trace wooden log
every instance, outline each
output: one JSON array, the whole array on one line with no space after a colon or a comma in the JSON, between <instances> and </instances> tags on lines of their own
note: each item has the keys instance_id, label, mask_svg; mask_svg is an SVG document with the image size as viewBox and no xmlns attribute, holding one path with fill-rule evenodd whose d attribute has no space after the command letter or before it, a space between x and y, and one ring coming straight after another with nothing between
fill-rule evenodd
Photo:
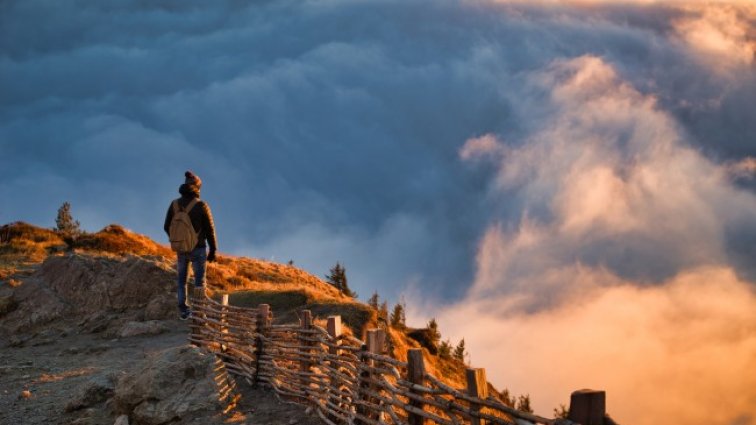
<instances>
[{"instance_id":1,"label":"wooden log","mask_svg":"<svg viewBox=\"0 0 756 425\"><path fill-rule=\"evenodd\" d=\"M488 389L485 371L483 368L466 368L467 391L469 396L485 400L488 396ZM486 425L486 421L476 416L471 416L471 425ZM482 407L480 404L472 403L471 404L470 408L472 412L479 413Z\"/></svg>"},{"instance_id":2,"label":"wooden log","mask_svg":"<svg viewBox=\"0 0 756 425\"><path fill-rule=\"evenodd\" d=\"M342 323L341 316L329 316L327 320L327 331L330 337L334 339L334 340L341 336L342 332ZM329 347L329 353L331 354L338 355L338 348L334 347Z\"/></svg>"},{"instance_id":3,"label":"wooden log","mask_svg":"<svg viewBox=\"0 0 756 425\"><path fill-rule=\"evenodd\" d=\"M261 370L262 366L261 359L265 353L265 345L264 341L270 330L272 320L270 308L269 304L260 304L258 307L258 313L256 331L257 336L255 343L255 366L254 385L257 385L260 380Z\"/></svg>"},{"instance_id":4,"label":"wooden log","mask_svg":"<svg viewBox=\"0 0 756 425\"><path fill-rule=\"evenodd\" d=\"M203 324L204 315L198 311L194 311L190 321L195 325L190 330L190 342L194 345L200 347L203 345L195 341L202 339L201 334ZM190 304L193 309L195 305L201 306L205 296L205 287L193 287L190 293Z\"/></svg>"},{"instance_id":5,"label":"wooden log","mask_svg":"<svg viewBox=\"0 0 756 425\"><path fill-rule=\"evenodd\" d=\"M386 334L384 329L372 329L367 331L367 353L382 354L385 346ZM374 362L369 356L365 356L365 365L370 367L370 371L363 378L367 380L367 385L363 386L371 391L376 391L375 385L370 382L374 380L373 374L380 373L375 371ZM380 414L376 414L373 412L368 412L367 416L371 419L377 419L380 423L384 420L382 412ZM376 403L376 400L373 400L368 394L368 396L360 398L370 403Z\"/></svg>"},{"instance_id":6,"label":"wooden log","mask_svg":"<svg viewBox=\"0 0 756 425\"><path fill-rule=\"evenodd\" d=\"M574 391L571 395L568 419L583 425L604 425L604 420L606 413L606 396L605 391L599 391L587 389Z\"/></svg>"},{"instance_id":7,"label":"wooden log","mask_svg":"<svg viewBox=\"0 0 756 425\"><path fill-rule=\"evenodd\" d=\"M416 385L422 386L424 383L424 378L425 372L424 361L422 353L422 349L409 349L407 354L408 358L408 362L407 371L408 375L407 380ZM412 408L407 410L408 414L408 421L410 425L425 425L425 417L417 413L422 411L424 407L424 403L416 399L412 399L408 405ZM415 390L410 391L422 397L422 393L420 393Z\"/></svg>"},{"instance_id":8,"label":"wooden log","mask_svg":"<svg viewBox=\"0 0 756 425\"><path fill-rule=\"evenodd\" d=\"M342 414L344 410L350 409L339 389L341 382L345 380L343 376L339 376L339 360L330 360L327 367L336 373L330 373L328 388L326 397L334 397L338 399L338 405L336 405ZM341 316L329 316L327 320L327 332L330 337L335 343L342 333L342 325ZM339 349L337 344L328 346L328 352L331 358L337 359L339 354ZM327 415L327 421L344 421L344 417L334 412L329 412ZM332 404L326 400L327 405Z\"/></svg>"},{"instance_id":9,"label":"wooden log","mask_svg":"<svg viewBox=\"0 0 756 425\"><path fill-rule=\"evenodd\" d=\"M312 343L302 339L301 334L297 336L300 341L301 349L304 355L300 360L300 371L306 374L310 372L312 364L309 358L310 351L309 347ZM311 330L313 326L312 318L312 314L310 310L301 310L301 328L305 333ZM309 388L309 381L306 376L301 376L301 385L306 397L307 397Z\"/></svg>"},{"instance_id":10,"label":"wooden log","mask_svg":"<svg viewBox=\"0 0 756 425\"><path fill-rule=\"evenodd\" d=\"M367 352L377 354L382 354L384 349L386 336L385 330L381 329L372 329L367 331Z\"/></svg>"},{"instance_id":11,"label":"wooden log","mask_svg":"<svg viewBox=\"0 0 756 425\"><path fill-rule=\"evenodd\" d=\"M226 294L222 294L221 305L223 306L221 312L221 318L220 316L221 325L219 330L221 334L222 339L221 350L225 352L227 349L227 344L226 344L229 332L227 320L228 312L227 308L229 304L229 294L225 293Z\"/></svg>"}]
</instances>

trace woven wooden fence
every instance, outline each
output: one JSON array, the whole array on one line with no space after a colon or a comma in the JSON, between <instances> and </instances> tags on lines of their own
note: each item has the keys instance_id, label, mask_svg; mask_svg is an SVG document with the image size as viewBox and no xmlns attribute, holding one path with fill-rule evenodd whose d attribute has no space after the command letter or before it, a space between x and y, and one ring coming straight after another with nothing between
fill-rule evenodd
<instances>
[{"instance_id":1,"label":"woven wooden fence","mask_svg":"<svg viewBox=\"0 0 756 425\"><path fill-rule=\"evenodd\" d=\"M222 359L228 371L246 379L251 384L261 383L269 385L280 398L309 406L329 425L353 424L362 425L394 424L399 425L437 424L442 425L470 424L475 425L489 424L512 425L534 424L563 425L577 424L571 410L571 420L546 418L513 409L487 394L487 383L484 369L467 369L468 388L458 389L445 384L443 380L426 372L421 349L409 349L407 363L383 354L386 331L378 329L368 331L366 342L342 333L340 316L329 316L326 329L314 324L310 311L303 310L298 324L272 325L272 310L265 303L257 308L245 308L228 305L227 294L220 303L208 297L202 291L194 293L190 341L210 351ZM584 425L609 425L613 422L601 412L596 412L599 400L603 409L603 392L591 392L587 398L579 395L575 402L575 392L572 403L587 404L580 423Z\"/></svg>"}]
</instances>

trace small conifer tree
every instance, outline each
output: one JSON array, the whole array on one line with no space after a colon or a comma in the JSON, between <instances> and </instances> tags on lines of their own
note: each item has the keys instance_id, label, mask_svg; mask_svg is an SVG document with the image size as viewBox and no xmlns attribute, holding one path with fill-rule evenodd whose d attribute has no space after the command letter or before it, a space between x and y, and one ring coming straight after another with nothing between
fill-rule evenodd
<instances>
[{"instance_id":1,"label":"small conifer tree","mask_svg":"<svg viewBox=\"0 0 756 425\"><path fill-rule=\"evenodd\" d=\"M558 419L567 419L569 415L569 411L567 407L563 404L560 404L558 408L554 408L554 417Z\"/></svg>"},{"instance_id":2,"label":"small conifer tree","mask_svg":"<svg viewBox=\"0 0 756 425\"><path fill-rule=\"evenodd\" d=\"M431 340L434 345L438 344L439 341L441 337L441 333L438 329L438 325L434 317L428 323L426 328L427 328Z\"/></svg>"},{"instance_id":3,"label":"small conifer tree","mask_svg":"<svg viewBox=\"0 0 756 425\"><path fill-rule=\"evenodd\" d=\"M356 292L352 291L348 286L345 267L343 267L338 261L335 266L329 270L329 274L325 276L328 283L329 283L338 289L342 293L355 299L358 296Z\"/></svg>"},{"instance_id":4,"label":"small conifer tree","mask_svg":"<svg viewBox=\"0 0 756 425\"><path fill-rule=\"evenodd\" d=\"M444 359L451 359L452 347L450 342L448 338L447 340L442 341L439 346L438 351L439 356Z\"/></svg>"},{"instance_id":5,"label":"small conifer tree","mask_svg":"<svg viewBox=\"0 0 756 425\"><path fill-rule=\"evenodd\" d=\"M79 236L81 233L80 224L78 220L74 220L71 214L71 206L69 202L64 202L58 210L56 221L56 231L64 236L73 237Z\"/></svg>"},{"instance_id":6,"label":"small conifer tree","mask_svg":"<svg viewBox=\"0 0 756 425\"><path fill-rule=\"evenodd\" d=\"M395 305L393 309L391 314L390 321L391 326L397 329L402 329L406 328L405 311L404 303L400 302Z\"/></svg>"},{"instance_id":7,"label":"small conifer tree","mask_svg":"<svg viewBox=\"0 0 756 425\"><path fill-rule=\"evenodd\" d=\"M382 322L388 323L389 318L388 305L386 301L383 301L380 306L378 310L378 318L384 321Z\"/></svg>"},{"instance_id":8,"label":"small conifer tree","mask_svg":"<svg viewBox=\"0 0 756 425\"><path fill-rule=\"evenodd\" d=\"M454 349L453 353L453 357L461 361L464 361L465 351L465 344L464 337L463 340L462 338Z\"/></svg>"},{"instance_id":9,"label":"small conifer tree","mask_svg":"<svg viewBox=\"0 0 756 425\"><path fill-rule=\"evenodd\" d=\"M533 411L530 404L530 399L529 394L524 394L526 395L521 395L518 397L516 409L522 411L522 412L533 413Z\"/></svg>"},{"instance_id":10,"label":"small conifer tree","mask_svg":"<svg viewBox=\"0 0 756 425\"><path fill-rule=\"evenodd\" d=\"M368 299L368 303L374 310L378 310L379 306L380 299L379 295L376 290L373 295Z\"/></svg>"}]
</instances>

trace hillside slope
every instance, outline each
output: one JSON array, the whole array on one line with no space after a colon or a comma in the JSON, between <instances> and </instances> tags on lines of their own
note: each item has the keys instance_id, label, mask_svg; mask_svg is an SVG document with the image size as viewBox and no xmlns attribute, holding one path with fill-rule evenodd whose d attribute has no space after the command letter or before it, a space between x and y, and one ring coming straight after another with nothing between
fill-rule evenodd
<instances>
[{"instance_id":1,"label":"hillside slope","mask_svg":"<svg viewBox=\"0 0 756 425\"><path fill-rule=\"evenodd\" d=\"M168 330L185 329L176 319L175 256L167 247L117 225L109 225L97 233L85 234L75 239L65 238L53 231L19 222L0 227L0 350L61 344L71 334L93 335L95 339L122 338L134 329L147 329L147 334L156 339ZM316 322L323 324L329 315L341 315L349 333L363 339L367 328L386 327L388 336L388 353L404 361L408 348L423 348L428 371L457 387L463 387L465 366L460 360L438 357L434 343L418 337L424 330L391 328L378 319L378 311L339 292L336 288L313 275L291 265L220 254L217 262L208 264L208 287L212 296L229 293L231 304L249 306L266 303L271 305L276 323L290 323L298 321L298 312L303 309L311 310ZM491 392L509 404L513 402L506 391L502 394L490 387Z\"/></svg>"}]
</instances>

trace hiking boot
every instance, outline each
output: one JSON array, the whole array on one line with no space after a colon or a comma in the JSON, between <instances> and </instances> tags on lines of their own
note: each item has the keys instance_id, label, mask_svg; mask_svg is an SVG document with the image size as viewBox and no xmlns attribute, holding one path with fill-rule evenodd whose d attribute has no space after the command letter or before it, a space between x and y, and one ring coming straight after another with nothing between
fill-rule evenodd
<instances>
[{"instance_id":1,"label":"hiking boot","mask_svg":"<svg viewBox=\"0 0 756 425\"><path fill-rule=\"evenodd\" d=\"M180 320L186 320L190 318L192 314L190 310L186 310L188 311L181 312L180 316Z\"/></svg>"}]
</instances>

